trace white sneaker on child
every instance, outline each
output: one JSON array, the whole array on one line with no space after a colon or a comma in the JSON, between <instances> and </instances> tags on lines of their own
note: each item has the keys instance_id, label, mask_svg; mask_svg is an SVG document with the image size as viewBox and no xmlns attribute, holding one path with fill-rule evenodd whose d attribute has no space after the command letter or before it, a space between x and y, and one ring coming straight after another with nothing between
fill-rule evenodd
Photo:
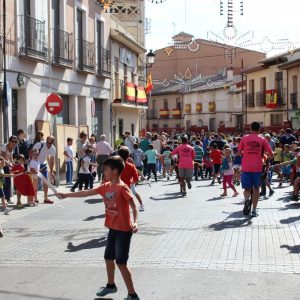
<instances>
[{"instance_id":1,"label":"white sneaker on child","mask_svg":"<svg viewBox=\"0 0 300 300\"><path fill-rule=\"evenodd\" d=\"M145 209L144 205L142 203L139 208L139 211L144 211Z\"/></svg>"}]
</instances>

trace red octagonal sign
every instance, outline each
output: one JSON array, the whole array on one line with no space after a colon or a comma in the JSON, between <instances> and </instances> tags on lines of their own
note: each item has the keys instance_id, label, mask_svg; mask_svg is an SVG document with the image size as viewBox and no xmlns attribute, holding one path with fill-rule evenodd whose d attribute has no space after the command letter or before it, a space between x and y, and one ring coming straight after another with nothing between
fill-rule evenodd
<instances>
[{"instance_id":1,"label":"red octagonal sign","mask_svg":"<svg viewBox=\"0 0 300 300\"><path fill-rule=\"evenodd\" d=\"M61 97L58 95L53 93L49 95L46 100L46 105L45 103L46 108L49 113L54 115L58 114L62 111L63 107L63 101Z\"/></svg>"}]
</instances>

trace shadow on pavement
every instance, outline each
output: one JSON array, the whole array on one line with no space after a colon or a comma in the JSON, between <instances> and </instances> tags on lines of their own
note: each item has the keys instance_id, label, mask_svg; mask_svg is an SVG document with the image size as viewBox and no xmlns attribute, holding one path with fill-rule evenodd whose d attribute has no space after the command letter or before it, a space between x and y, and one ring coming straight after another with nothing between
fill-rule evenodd
<instances>
[{"instance_id":1,"label":"shadow on pavement","mask_svg":"<svg viewBox=\"0 0 300 300\"><path fill-rule=\"evenodd\" d=\"M179 184L177 180L176 182L174 182L166 184L162 184L162 186L167 186Z\"/></svg>"},{"instance_id":2,"label":"shadow on pavement","mask_svg":"<svg viewBox=\"0 0 300 300\"><path fill-rule=\"evenodd\" d=\"M299 254L300 252L300 245L291 246L287 245L283 244L285 245L281 245L280 248L284 248L288 249L290 253L297 254Z\"/></svg>"},{"instance_id":3,"label":"shadow on pavement","mask_svg":"<svg viewBox=\"0 0 300 300\"><path fill-rule=\"evenodd\" d=\"M297 203L293 203L285 205L285 207L278 208L280 209L278 210L283 210L294 209L298 209L300 208L300 204L299 206Z\"/></svg>"},{"instance_id":4,"label":"shadow on pavement","mask_svg":"<svg viewBox=\"0 0 300 300\"><path fill-rule=\"evenodd\" d=\"M74 246L72 242L69 242L67 246L67 250L64 251L67 252L75 252L88 249L105 247L106 246L107 238L106 236L97 239L93 239L89 241L83 243L76 246Z\"/></svg>"},{"instance_id":5,"label":"shadow on pavement","mask_svg":"<svg viewBox=\"0 0 300 300\"><path fill-rule=\"evenodd\" d=\"M105 217L105 214L100 214L102 215L95 216L91 216L83 220L84 221L91 221L96 219L100 219Z\"/></svg>"},{"instance_id":6,"label":"shadow on pavement","mask_svg":"<svg viewBox=\"0 0 300 300\"><path fill-rule=\"evenodd\" d=\"M283 197L277 198L276 201L281 201L285 203L285 202L289 202L290 201L289 197L290 199L290 196L285 196Z\"/></svg>"},{"instance_id":7,"label":"shadow on pavement","mask_svg":"<svg viewBox=\"0 0 300 300\"><path fill-rule=\"evenodd\" d=\"M300 216L294 216L296 217L291 217L284 219L280 220L280 223L283 224L289 224L300 220Z\"/></svg>"},{"instance_id":8,"label":"shadow on pavement","mask_svg":"<svg viewBox=\"0 0 300 300\"><path fill-rule=\"evenodd\" d=\"M181 193L179 192L175 193L170 193L172 194L168 196L168 194L163 194L167 196L163 197L163 196L161 197L150 197L151 200L159 201L166 200L173 200L178 198L182 198L183 197Z\"/></svg>"},{"instance_id":9,"label":"shadow on pavement","mask_svg":"<svg viewBox=\"0 0 300 300\"><path fill-rule=\"evenodd\" d=\"M26 299L24 298L32 299L36 299L53 300L71 300L71 298L53 297L40 295L34 294L24 293L13 291L0 290L0 297L1 299L5 299L6 298L2 298L1 295L13 295L17 298L14 299Z\"/></svg>"},{"instance_id":10,"label":"shadow on pavement","mask_svg":"<svg viewBox=\"0 0 300 300\"><path fill-rule=\"evenodd\" d=\"M208 201L214 201L224 199L226 198L222 197L218 196L219 197L215 197L205 200Z\"/></svg>"},{"instance_id":11,"label":"shadow on pavement","mask_svg":"<svg viewBox=\"0 0 300 300\"><path fill-rule=\"evenodd\" d=\"M96 199L88 199L83 202L90 204L96 204L104 202L103 201L103 199L98 199L100 198Z\"/></svg>"},{"instance_id":12,"label":"shadow on pavement","mask_svg":"<svg viewBox=\"0 0 300 300\"><path fill-rule=\"evenodd\" d=\"M209 225L209 228L213 229L215 231L220 231L226 229L236 228L240 227L244 227L248 226L252 224L252 222L250 218L238 219L230 221L226 221L227 217L225 220L220 222Z\"/></svg>"},{"instance_id":13,"label":"shadow on pavement","mask_svg":"<svg viewBox=\"0 0 300 300\"><path fill-rule=\"evenodd\" d=\"M98 298L94 298L94 300L113 300L113 298L109 298L99 297Z\"/></svg>"}]
</instances>

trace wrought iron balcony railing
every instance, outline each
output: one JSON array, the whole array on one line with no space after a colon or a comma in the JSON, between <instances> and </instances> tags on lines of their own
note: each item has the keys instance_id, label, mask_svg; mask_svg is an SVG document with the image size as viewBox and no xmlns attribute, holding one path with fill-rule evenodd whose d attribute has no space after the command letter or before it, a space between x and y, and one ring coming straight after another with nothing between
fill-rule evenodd
<instances>
[{"instance_id":1,"label":"wrought iron balcony railing","mask_svg":"<svg viewBox=\"0 0 300 300\"><path fill-rule=\"evenodd\" d=\"M149 111L148 109L148 114L147 116L149 120L153 119L157 119L159 118L157 109L150 109Z\"/></svg>"},{"instance_id":2,"label":"wrought iron balcony railing","mask_svg":"<svg viewBox=\"0 0 300 300\"><path fill-rule=\"evenodd\" d=\"M97 50L101 52L99 53L98 54L98 60L97 73L100 75L108 74L108 76L111 72L111 63L110 50L109 50L102 47L101 48Z\"/></svg>"},{"instance_id":3,"label":"wrought iron balcony railing","mask_svg":"<svg viewBox=\"0 0 300 300\"><path fill-rule=\"evenodd\" d=\"M45 21L41 21L32 17L29 15L19 15L20 25L20 55L32 57L32 58L45 59L47 58L47 50L45 42Z\"/></svg>"},{"instance_id":4,"label":"wrought iron balcony railing","mask_svg":"<svg viewBox=\"0 0 300 300\"><path fill-rule=\"evenodd\" d=\"M298 105L297 92L293 93L290 93L290 102L293 110L294 109L298 109Z\"/></svg>"},{"instance_id":5,"label":"wrought iron balcony railing","mask_svg":"<svg viewBox=\"0 0 300 300\"><path fill-rule=\"evenodd\" d=\"M277 104L278 106L282 106L286 105L286 89L277 89Z\"/></svg>"},{"instance_id":6,"label":"wrought iron balcony railing","mask_svg":"<svg viewBox=\"0 0 300 300\"><path fill-rule=\"evenodd\" d=\"M73 61L73 34L71 33L66 32L58 28L55 28L53 32L54 40L54 48L53 59L53 63L63 65L72 65Z\"/></svg>"},{"instance_id":7,"label":"wrought iron balcony railing","mask_svg":"<svg viewBox=\"0 0 300 300\"><path fill-rule=\"evenodd\" d=\"M253 107L255 106L254 101L254 95L256 94L252 93L247 93L246 98L246 103L247 107Z\"/></svg>"},{"instance_id":8,"label":"wrought iron balcony railing","mask_svg":"<svg viewBox=\"0 0 300 300\"><path fill-rule=\"evenodd\" d=\"M78 69L84 71L92 71L94 70L94 66L95 50L94 43L86 41L87 40L79 39L81 40L77 40L77 50L78 56L77 54L78 64Z\"/></svg>"},{"instance_id":9,"label":"wrought iron balcony railing","mask_svg":"<svg viewBox=\"0 0 300 300\"><path fill-rule=\"evenodd\" d=\"M266 95L264 91L260 91L262 92L257 92L256 95L256 106L261 107L265 106L266 104Z\"/></svg>"}]
</instances>

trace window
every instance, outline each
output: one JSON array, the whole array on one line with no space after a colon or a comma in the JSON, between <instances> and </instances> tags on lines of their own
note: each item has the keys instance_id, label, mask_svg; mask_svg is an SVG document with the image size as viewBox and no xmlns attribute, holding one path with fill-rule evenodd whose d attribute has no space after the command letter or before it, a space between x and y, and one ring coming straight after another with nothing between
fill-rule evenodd
<instances>
[{"instance_id":1,"label":"window","mask_svg":"<svg viewBox=\"0 0 300 300\"><path fill-rule=\"evenodd\" d=\"M176 124L175 127L178 128L176 129L181 128L181 124Z\"/></svg>"},{"instance_id":2,"label":"window","mask_svg":"<svg viewBox=\"0 0 300 300\"><path fill-rule=\"evenodd\" d=\"M78 66L81 70L83 67L83 13L81 10L77 9L76 30L77 28L77 50Z\"/></svg>"},{"instance_id":3,"label":"window","mask_svg":"<svg viewBox=\"0 0 300 300\"><path fill-rule=\"evenodd\" d=\"M152 109L155 110L156 108L156 99L152 99L151 102L152 100Z\"/></svg>"},{"instance_id":4,"label":"window","mask_svg":"<svg viewBox=\"0 0 300 300\"><path fill-rule=\"evenodd\" d=\"M102 25L101 21L97 21L96 26L97 44L97 66L98 64L97 70L98 74L101 74L102 72L102 38Z\"/></svg>"},{"instance_id":5,"label":"window","mask_svg":"<svg viewBox=\"0 0 300 300\"><path fill-rule=\"evenodd\" d=\"M181 110L181 99L180 98L176 98L176 108L179 110Z\"/></svg>"},{"instance_id":6,"label":"window","mask_svg":"<svg viewBox=\"0 0 300 300\"><path fill-rule=\"evenodd\" d=\"M168 99L164 99L163 102L163 108L166 110L168 110Z\"/></svg>"},{"instance_id":7,"label":"window","mask_svg":"<svg viewBox=\"0 0 300 300\"><path fill-rule=\"evenodd\" d=\"M18 111L17 113L18 107L18 103L17 90L12 90L12 133L16 135L19 128L18 127Z\"/></svg>"},{"instance_id":8,"label":"window","mask_svg":"<svg viewBox=\"0 0 300 300\"><path fill-rule=\"evenodd\" d=\"M95 113L94 117L92 117L93 122L92 123L93 127L93 131L92 132L99 136L103 133L103 100L101 99L94 99L95 105Z\"/></svg>"},{"instance_id":9,"label":"window","mask_svg":"<svg viewBox=\"0 0 300 300\"><path fill-rule=\"evenodd\" d=\"M203 123L202 119L198 119L198 127L203 127Z\"/></svg>"},{"instance_id":10,"label":"window","mask_svg":"<svg viewBox=\"0 0 300 300\"><path fill-rule=\"evenodd\" d=\"M271 114L271 126L279 126L283 125L283 115L281 114Z\"/></svg>"},{"instance_id":11,"label":"window","mask_svg":"<svg viewBox=\"0 0 300 300\"><path fill-rule=\"evenodd\" d=\"M165 129L163 130L168 129L169 125L168 127L168 124L163 124L163 129Z\"/></svg>"},{"instance_id":12,"label":"window","mask_svg":"<svg viewBox=\"0 0 300 300\"><path fill-rule=\"evenodd\" d=\"M114 64L115 72L117 72L118 74L119 70L119 60L116 56L114 59Z\"/></svg>"},{"instance_id":13,"label":"window","mask_svg":"<svg viewBox=\"0 0 300 300\"><path fill-rule=\"evenodd\" d=\"M128 72L127 65L125 64L123 64L124 78L124 82L127 82L128 78Z\"/></svg>"},{"instance_id":14,"label":"window","mask_svg":"<svg viewBox=\"0 0 300 300\"><path fill-rule=\"evenodd\" d=\"M63 101L63 109L57 116L57 123L60 124L69 124L69 96L67 95L60 95Z\"/></svg>"},{"instance_id":15,"label":"window","mask_svg":"<svg viewBox=\"0 0 300 300\"><path fill-rule=\"evenodd\" d=\"M292 91L293 93L297 93L297 88L298 90L297 85L297 76L295 75L293 76L292 77Z\"/></svg>"},{"instance_id":16,"label":"window","mask_svg":"<svg viewBox=\"0 0 300 300\"><path fill-rule=\"evenodd\" d=\"M119 77L119 73L116 72L115 74L114 87L115 94L114 97L116 99L120 99L120 84Z\"/></svg>"},{"instance_id":17,"label":"window","mask_svg":"<svg viewBox=\"0 0 300 300\"><path fill-rule=\"evenodd\" d=\"M118 130L119 128L119 136L121 137L123 134L123 129L124 131L123 127L124 129L123 124L123 119L119 119L118 126L119 126Z\"/></svg>"}]
</instances>

